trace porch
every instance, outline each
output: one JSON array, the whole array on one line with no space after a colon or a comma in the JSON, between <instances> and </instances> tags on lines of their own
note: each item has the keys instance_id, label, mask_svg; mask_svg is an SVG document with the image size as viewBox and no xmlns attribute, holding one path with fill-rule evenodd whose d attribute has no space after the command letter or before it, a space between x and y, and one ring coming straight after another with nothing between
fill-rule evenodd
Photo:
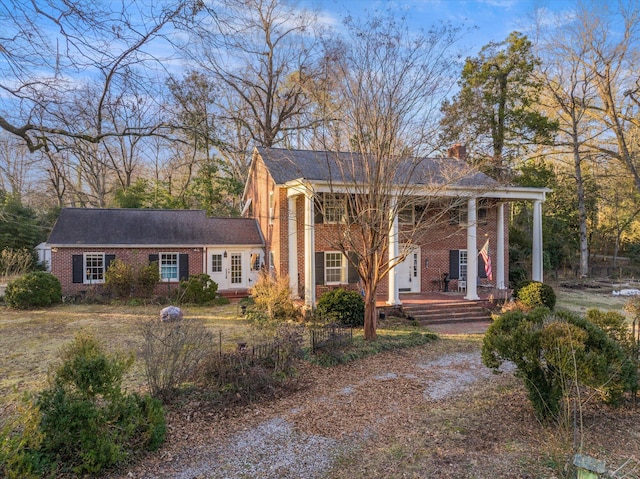
<instances>
[{"instance_id":1,"label":"porch","mask_svg":"<svg viewBox=\"0 0 640 479\"><path fill-rule=\"evenodd\" d=\"M465 334L484 333L491 322L491 312L497 307L496 303L501 303L509 298L512 290L499 290L492 288L478 288L478 300L470 301L465 299L465 292L442 292L400 293L400 300L402 304L394 306L387 304L386 295L379 296L377 302L380 313L387 315L397 315L412 319L436 332L446 334Z\"/></svg>"}]
</instances>

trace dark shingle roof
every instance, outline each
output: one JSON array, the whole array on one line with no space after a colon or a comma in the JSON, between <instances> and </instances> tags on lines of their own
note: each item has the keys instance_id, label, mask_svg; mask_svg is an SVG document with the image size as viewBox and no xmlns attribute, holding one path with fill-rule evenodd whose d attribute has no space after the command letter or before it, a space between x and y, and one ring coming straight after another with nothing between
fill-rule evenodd
<instances>
[{"instance_id":1,"label":"dark shingle roof","mask_svg":"<svg viewBox=\"0 0 640 479\"><path fill-rule=\"evenodd\" d=\"M361 180L358 173L362 171L363 156L355 153L299 150L257 147L259 153L277 184L284 184L295 179L305 179L311 181L351 182ZM396 170L397 184L432 184L465 187L490 187L498 184L495 180L473 168L465 162L454 158L413 158L400 165ZM346 167L350 172L343 172Z\"/></svg>"},{"instance_id":2,"label":"dark shingle roof","mask_svg":"<svg viewBox=\"0 0 640 479\"><path fill-rule=\"evenodd\" d=\"M117 246L136 245L263 245L264 241L255 220L248 218L208 218L203 210L108 209L68 208L62 210L47 242L50 245L113 245Z\"/></svg>"}]
</instances>

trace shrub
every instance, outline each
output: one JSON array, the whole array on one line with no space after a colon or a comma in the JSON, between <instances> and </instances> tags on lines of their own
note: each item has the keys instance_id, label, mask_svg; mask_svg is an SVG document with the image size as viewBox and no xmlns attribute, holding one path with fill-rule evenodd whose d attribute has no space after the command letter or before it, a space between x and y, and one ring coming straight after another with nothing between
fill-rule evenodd
<instances>
[{"instance_id":1,"label":"shrub","mask_svg":"<svg viewBox=\"0 0 640 479\"><path fill-rule=\"evenodd\" d=\"M14 459L7 461L6 438L3 442L1 457L9 476L23 476L45 473L50 476L71 471L77 474L95 474L120 462L139 449L155 450L162 443L165 433L164 413L160 402L148 396L142 397L136 394L126 395L121 388L123 376L133 363L133 355L107 355L92 336L78 335L73 342L61 351L62 362L54 371L50 379L50 387L40 393L22 418L22 429L13 429L9 451Z\"/></svg>"},{"instance_id":2,"label":"shrub","mask_svg":"<svg viewBox=\"0 0 640 479\"><path fill-rule=\"evenodd\" d=\"M185 319L181 321L164 323L156 320L141 323L141 331L144 341L142 356L144 361L146 378L151 394L166 401L172 398L179 387L189 379L212 349L213 339L212 335L201 322L193 319Z\"/></svg>"},{"instance_id":3,"label":"shrub","mask_svg":"<svg viewBox=\"0 0 640 479\"><path fill-rule=\"evenodd\" d=\"M133 267L119 259L115 259L111 263L109 267L105 272L105 286L107 290L117 298L128 298L132 293L135 281L135 275Z\"/></svg>"},{"instance_id":4,"label":"shrub","mask_svg":"<svg viewBox=\"0 0 640 479\"><path fill-rule=\"evenodd\" d=\"M125 299L132 296L142 298L147 298L151 296L160 278L157 263L153 263L149 265L142 265L135 268L133 266L118 259L114 259L105 273L105 285L108 291L116 297L120 299Z\"/></svg>"},{"instance_id":5,"label":"shrub","mask_svg":"<svg viewBox=\"0 0 640 479\"><path fill-rule=\"evenodd\" d=\"M38 408L26 397L18 406L18 410L13 416L5 418L5 422L0 430L0 476L9 479L40 478L47 466L40 450L43 439L43 435L40 429L40 414Z\"/></svg>"},{"instance_id":6,"label":"shrub","mask_svg":"<svg viewBox=\"0 0 640 479\"><path fill-rule=\"evenodd\" d=\"M526 306L531 308L542 307L546 307L553 311L556 303L556 296L552 287L544 283L533 281L527 281L520 284L514 292L516 299Z\"/></svg>"},{"instance_id":7,"label":"shrub","mask_svg":"<svg viewBox=\"0 0 640 479\"><path fill-rule=\"evenodd\" d=\"M143 265L136 271L136 281L134 285L134 295L143 298L147 298L152 295L156 286L160 280L160 275L157 262L152 262L151 264Z\"/></svg>"},{"instance_id":8,"label":"shrub","mask_svg":"<svg viewBox=\"0 0 640 479\"><path fill-rule=\"evenodd\" d=\"M537 308L528 313L520 311L511 311L497 318L489 328L483 340L482 359L486 366L496 369L505 361L511 361L517 366L517 375L524 379L529 398L539 419L560 419L562 398L568 395L567 385L574 381L598 391L605 402L616 405L625 391L635 392L637 388L637 370L624 349L596 326L583 318L566 312L553 314L546 308Z\"/></svg>"},{"instance_id":9,"label":"shrub","mask_svg":"<svg viewBox=\"0 0 640 479\"><path fill-rule=\"evenodd\" d=\"M253 324L268 330L275 331L279 325L286 321L298 319L299 315L299 311L293 301L288 276L282 276L276 277L271 275L267 272L262 272L250 292L252 297L252 303L248 306L246 316Z\"/></svg>"},{"instance_id":10,"label":"shrub","mask_svg":"<svg viewBox=\"0 0 640 479\"><path fill-rule=\"evenodd\" d=\"M61 302L62 294L61 285L58 279L49 273L38 271L26 274L10 282L7 286L5 294L5 300L9 306L18 309L27 309L33 307L47 307Z\"/></svg>"},{"instance_id":11,"label":"shrub","mask_svg":"<svg viewBox=\"0 0 640 479\"><path fill-rule=\"evenodd\" d=\"M364 312L365 308L364 301L361 295L354 291L349 291L342 288L338 288L324 293L318 300L317 311L321 316L330 318L332 320L348 326L357 327L362 327L364 324Z\"/></svg>"},{"instance_id":12,"label":"shrub","mask_svg":"<svg viewBox=\"0 0 640 479\"><path fill-rule=\"evenodd\" d=\"M217 297L218 284L212 280L208 274L201 274L192 276L187 280L181 281L179 285L179 291L178 296L181 303L206 304L213 302Z\"/></svg>"}]
</instances>

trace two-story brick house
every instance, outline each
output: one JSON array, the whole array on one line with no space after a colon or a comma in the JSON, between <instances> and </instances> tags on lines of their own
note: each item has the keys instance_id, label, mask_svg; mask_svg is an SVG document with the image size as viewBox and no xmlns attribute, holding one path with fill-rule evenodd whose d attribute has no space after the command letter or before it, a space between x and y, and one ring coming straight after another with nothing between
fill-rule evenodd
<instances>
[{"instance_id":1,"label":"two-story brick house","mask_svg":"<svg viewBox=\"0 0 640 479\"><path fill-rule=\"evenodd\" d=\"M254 151L243 198L245 206L243 214L257 221L265 239L267 265L278 274L289 274L292 291L310 306L315 303L316 297L328 288L340 286L353 287L358 278L346 257L335 248L334 236L340 232L340 219L334 214L340 211L340 196L351 194L359 190L351 183L330 173L341 170L337 163L352 161L355 155L348 153L334 153L257 147ZM423 187L417 177L410 189L413 195L438 195L444 201L454 200L463 207L450 208L451 221L442 225L430 234L428 240L417 244L414 240L404 260L393 269L378 291L387 295L389 304L400 304L399 292L424 292L439 288L445 272L451 282L450 288L466 291L465 299L478 299L478 284L489 284L501 290L508 286L508 229L504 214L510 201L533 201L533 245L532 278L542 281L542 204L548 189L505 186L472 168L458 156L465 150L459 147L450 150L450 157L424 159L420 162L422 170L437 171L445 167L458 173L435 189ZM411 221L411 210L395 216L389 236L389 253L392 258L401 250L403 224ZM485 278L484 259L477 253L487 241L491 248L493 279Z\"/></svg>"}]
</instances>

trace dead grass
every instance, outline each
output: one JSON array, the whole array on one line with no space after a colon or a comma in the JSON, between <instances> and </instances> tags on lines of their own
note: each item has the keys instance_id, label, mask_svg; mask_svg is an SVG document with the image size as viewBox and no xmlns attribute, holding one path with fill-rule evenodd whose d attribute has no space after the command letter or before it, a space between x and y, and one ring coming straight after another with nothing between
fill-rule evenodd
<instances>
[{"instance_id":1,"label":"dead grass","mask_svg":"<svg viewBox=\"0 0 640 479\"><path fill-rule=\"evenodd\" d=\"M331 438L349 445L335 460L323 479L408 478L571 478L569 463L574 450L573 430L543 426L536 420L521 381L510 374L484 377L457 394L435 401L425 401L425 387L438 381L438 372L416 366L453 354L479 354L482 335L449 335L440 340L405 350L387 352L347 364L326 368L306 363L299 364L299 376L306 386L269 401L222 411L200 402L170 409L168 441L162 449L120 473L122 478L174 477L188 465L238 433L275 418L283 418L300 432ZM159 316L160 306L93 306L73 305L33 311L16 311L0 307L0 396L11 401L18 391L39 389L46 379L47 368L55 360L58 350L79 331L91 331L110 348L138 350L141 342L137 329L138 322ZM583 452L606 461L608 467L615 468L631 457L640 458L640 424L637 407L631 404L616 410L588 403L584 409ZM260 342L239 313L237 305L184 309L187 316L200 318L216 333L221 331L229 349L239 341ZM593 307L609 310L621 310L628 298L613 297L609 291L563 289L556 286L559 307L581 312ZM131 387L142 385L141 364L130 381Z\"/></svg>"},{"instance_id":2,"label":"dead grass","mask_svg":"<svg viewBox=\"0 0 640 479\"><path fill-rule=\"evenodd\" d=\"M22 392L39 390L45 384L49 367L57 358L58 352L62 346L72 340L79 331L91 333L110 350L140 351L142 338L139 332L139 322L158 317L161 306L64 305L47 309L21 311L0 306L0 397L10 401ZM207 307L185 307L185 316L201 318L217 337L222 334L223 348L234 348L239 341L252 343L259 340L257 333L248 327L247 321L240 316L237 303L223 306ZM137 361L127 383L128 387L137 389L144 384L141 361Z\"/></svg>"}]
</instances>

